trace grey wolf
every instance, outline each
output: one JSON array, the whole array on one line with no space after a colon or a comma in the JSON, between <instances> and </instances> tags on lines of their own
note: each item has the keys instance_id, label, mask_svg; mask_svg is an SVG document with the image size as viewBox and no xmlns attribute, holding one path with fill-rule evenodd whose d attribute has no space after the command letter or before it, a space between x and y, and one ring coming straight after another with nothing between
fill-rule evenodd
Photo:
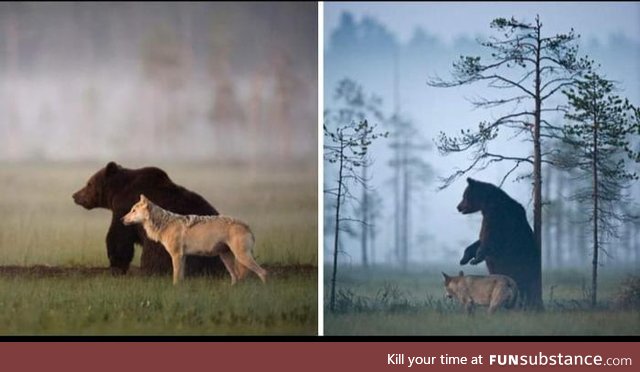
<instances>
[{"instance_id":1,"label":"grey wolf","mask_svg":"<svg viewBox=\"0 0 640 372\"><path fill-rule=\"evenodd\" d=\"M142 225L149 239L161 243L171 257L173 268L173 282L175 286L184 278L185 256L189 255L212 256L219 255L231 278L232 285L244 276L247 268L257 274L265 283L267 272L256 263L252 255L252 251L255 244L254 235L247 224L234 218L220 215L216 216L181 215L163 209L148 199L144 195L140 195L140 199L122 219L124 225L138 224Z\"/></svg>"},{"instance_id":2,"label":"grey wolf","mask_svg":"<svg viewBox=\"0 0 640 372\"><path fill-rule=\"evenodd\" d=\"M476 304L488 306L488 313L493 314L498 308L511 308L515 305L518 294L517 286L514 280L509 277L502 275L493 275L483 276L471 275L465 276L461 270L458 276L450 276L443 272L444 282L447 297L451 298L455 298L463 304L468 313L472 313Z\"/></svg>"}]
</instances>

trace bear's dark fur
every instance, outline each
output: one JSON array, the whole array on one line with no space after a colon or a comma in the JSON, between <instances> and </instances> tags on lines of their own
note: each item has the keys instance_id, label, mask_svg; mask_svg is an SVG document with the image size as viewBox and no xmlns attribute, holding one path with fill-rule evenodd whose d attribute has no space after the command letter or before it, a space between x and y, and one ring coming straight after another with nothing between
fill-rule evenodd
<instances>
[{"instance_id":1,"label":"bear's dark fur","mask_svg":"<svg viewBox=\"0 0 640 372\"><path fill-rule=\"evenodd\" d=\"M463 195L463 199L457 207L458 211L464 214L480 211L483 216L479 240L467 247L460 262L461 266L467 263L476 264L485 261L490 274L499 274L509 276L515 280L522 295L525 307L538 309L542 307L540 252L536 249L533 231L529 226L524 208L516 201L499 188L491 184L467 178L468 185Z\"/></svg>"},{"instance_id":2,"label":"bear's dark fur","mask_svg":"<svg viewBox=\"0 0 640 372\"><path fill-rule=\"evenodd\" d=\"M137 169L128 169L110 161L106 166L94 174L88 181L85 187L73 194L73 201L87 209L104 208L112 211L112 221L106 237L107 252L113 274L122 274L126 273L133 258L135 242L142 246L141 269L147 273L170 273L172 269L170 256L160 244L149 240L140 225L126 226L120 220L139 199L141 193L163 208L178 214L217 215L218 211L199 195L173 182L163 170L153 167L148 167ZM224 269L219 257L188 256L186 263L186 275L220 272Z\"/></svg>"}]
</instances>

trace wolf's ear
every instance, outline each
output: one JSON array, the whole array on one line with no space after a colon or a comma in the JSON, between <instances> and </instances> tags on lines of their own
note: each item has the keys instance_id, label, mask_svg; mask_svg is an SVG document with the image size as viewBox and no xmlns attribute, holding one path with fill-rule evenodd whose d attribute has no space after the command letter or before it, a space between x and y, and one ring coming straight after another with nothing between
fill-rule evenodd
<instances>
[{"instance_id":1,"label":"wolf's ear","mask_svg":"<svg viewBox=\"0 0 640 372\"><path fill-rule=\"evenodd\" d=\"M121 166L116 163L112 161L108 163L105 169L106 169L106 174L107 176L111 175L115 173L120 169L121 169Z\"/></svg>"},{"instance_id":2,"label":"wolf's ear","mask_svg":"<svg viewBox=\"0 0 640 372\"><path fill-rule=\"evenodd\" d=\"M462 270L459 272L459 276L461 277L465 275L464 274Z\"/></svg>"},{"instance_id":3,"label":"wolf's ear","mask_svg":"<svg viewBox=\"0 0 640 372\"><path fill-rule=\"evenodd\" d=\"M446 283L447 282L448 282L450 278L446 273L442 272L443 277Z\"/></svg>"},{"instance_id":4,"label":"wolf's ear","mask_svg":"<svg viewBox=\"0 0 640 372\"><path fill-rule=\"evenodd\" d=\"M149 201L148 200L143 194L140 194L140 201L145 202Z\"/></svg>"}]
</instances>

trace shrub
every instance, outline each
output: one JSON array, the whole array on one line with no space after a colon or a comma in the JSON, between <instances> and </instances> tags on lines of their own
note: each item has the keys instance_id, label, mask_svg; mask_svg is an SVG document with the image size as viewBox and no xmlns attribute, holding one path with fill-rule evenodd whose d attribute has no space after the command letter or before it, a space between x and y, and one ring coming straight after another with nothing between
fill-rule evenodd
<instances>
[{"instance_id":1,"label":"shrub","mask_svg":"<svg viewBox=\"0 0 640 372\"><path fill-rule=\"evenodd\" d=\"M618 307L627 310L640 310L640 276L630 276L624 280L618 293L615 298L615 302Z\"/></svg>"}]
</instances>

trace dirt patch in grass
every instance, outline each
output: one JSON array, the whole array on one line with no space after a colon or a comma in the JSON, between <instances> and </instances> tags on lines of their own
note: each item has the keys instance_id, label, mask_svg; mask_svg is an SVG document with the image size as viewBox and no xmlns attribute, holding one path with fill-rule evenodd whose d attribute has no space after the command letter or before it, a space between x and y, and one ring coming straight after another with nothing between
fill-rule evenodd
<instances>
[{"instance_id":1,"label":"dirt patch in grass","mask_svg":"<svg viewBox=\"0 0 640 372\"><path fill-rule=\"evenodd\" d=\"M80 266L74 267L59 266L37 265L27 266L9 265L7 266L0 266L0 276L5 277L34 277L38 278L51 277L65 277L74 276L89 277L111 275L110 269L106 267L84 267ZM284 278L292 276L308 276L312 277L317 276L317 267L312 265L262 265L268 271L270 279L279 278ZM139 267L131 267L127 275L130 276L145 276L146 274L141 271ZM225 272L219 275L227 275Z\"/></svg>"}]
</instances>

